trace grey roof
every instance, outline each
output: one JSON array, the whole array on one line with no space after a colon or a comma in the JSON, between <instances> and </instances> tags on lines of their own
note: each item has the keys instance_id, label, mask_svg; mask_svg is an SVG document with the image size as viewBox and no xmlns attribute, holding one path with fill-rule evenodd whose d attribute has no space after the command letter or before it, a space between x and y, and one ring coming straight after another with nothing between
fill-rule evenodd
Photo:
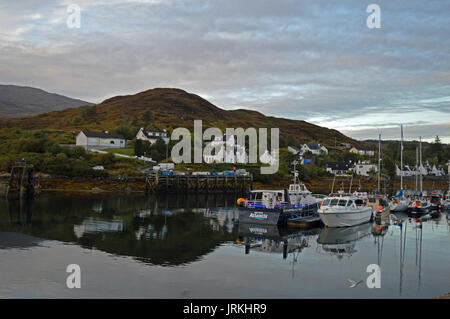
<instances>
[{"instance_id":1,"label":"grey roof","mask_svg":"<svg viewBox=\"0 0 450 319\"><path fill-rule=\"evenodd\" d=\"M146 130L144 129L143 131L144 135L148 138L153 138L158 136L153 135L156 133L159 133L159 135L158 137L167 137L168 135L168 133L163 131L158 131Z\"/></svg>"},{"instance_id":2,"label":"grey roof","mask_svg":"<svg viewBox=\"0 0 450 319\"><path fill-rule=\"evenodd\" d=\"M125 139L124 137L118 134L114 133L99 132L95 132L83 130L82 131L87 137L102 138L112 138L121 139Z\"/></svg>"},{"instance_id":3,"label":"grey roof","mask_svg":"<svg viewBox=\"0 0 450 319\"><path fill-rule=\"evenodd\" d=\"M328 162L324 164L327 168L331 168L333 170L348 170L351 168L351 164L350 163L334 162Z\"/></svg>"},{"instance_id":4,"label":"grey roof","mask_svg":"<svg viewBox=\"0 0 450 319\"><path fill-rule=\"evenodd\" d=\"M313 149L316 150L320 148L321 147L317 144L309 143L305 144L307 145L309 149Z\"/></svg>"}]
</instances>

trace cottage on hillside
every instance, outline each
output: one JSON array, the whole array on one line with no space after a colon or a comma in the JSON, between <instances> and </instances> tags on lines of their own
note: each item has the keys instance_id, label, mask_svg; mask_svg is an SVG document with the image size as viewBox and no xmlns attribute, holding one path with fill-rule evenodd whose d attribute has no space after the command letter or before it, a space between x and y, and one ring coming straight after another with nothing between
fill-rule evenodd
<instances>
[{"instance_id":1,"label":"cottage on hillside","mask_svg":"<svg viewBox=\"0 0 450 319\"><path fill-rule=\"evenodd\" d=\"M369 176L371 171L376 172L378 171L378 166L374 164L364 161L363 162L359 162L356 164L355 165L352 170L358 175L361 176Z\"/></svg>"},{"instance_id":2,"label":"cottage on hillside","mask_svg":"<svg viewBox=\"0 0 450 319\"><path fill-rule=\"evenodd\" d=\"M362 156L373 156L375 155L375 151L373 149L367 148L360 148L352 147L349 151L349 152L361 155Z\"/></svg>"},{"instance_id":3,"label":"cottage on hillside","mask_svg":"<svg viewBox=\"0 0 450 319\"><path fill-rule=\"evenodd\" d=\"M124 137L118 134L112 133L107 132L109 131L101 132L94 132L83 130L76 136L76 145L81 146L88 150L95 149L123 148L127 147L126 146L126 141Z\"/></svg>"},{"instance_id":4,"label":"cottage on hillside","mask_svg":"<svg viewBox=\"0 0 450 319\"><path fill-rule=\"evenodd\" d=\"M136 136L136 139L150 142L150 144L154 144L157 140L161 138L165 143L166 144L168 144L170 139L166 130L162 131L158 131L146 130L144 128L140 128Z\"/></svg>"},{"instance_id":5,"label":"cottage on hillside","mask_svg":"<svg viewBox=\"0 0 450 319\"><path fill-rule=\"evenodd\" d=\"M302 154L309 152L315 155L320 155L321 153L328 154L328 149L322 145L321 144L307 143L308 144L303 144L301 147Z\"/></svg>"},{"instance_id":6,"label":"cottage on hillside","mask_svg":"<svg viewBox=\"0 0 450 319\"><path fill-rule=\"evenodd\" d=\"M326 171L327 171L335 175L343 175L352 170L352 168L351 163L328 162L327 162L325 165Z\"/></svg>"}]
</instances>

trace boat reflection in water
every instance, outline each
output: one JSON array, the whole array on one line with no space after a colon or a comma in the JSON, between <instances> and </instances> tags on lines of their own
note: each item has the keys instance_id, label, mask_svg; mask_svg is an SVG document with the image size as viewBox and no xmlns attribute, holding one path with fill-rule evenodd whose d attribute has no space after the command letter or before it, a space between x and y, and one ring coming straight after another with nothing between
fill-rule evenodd
<instances>
[{"instance_id":1,"label":"boat reflection in water","mask_svg":"<svg viewBox=\"0 0 450 319\"><path fill-rule=\"evenodd\" d=\"M245 223L239 222L239 236L237 243L245 246L245 253L249 254L251 250L260 252L282 254L282 258L286 259L289 253L297 253L310 246L310 240L319 233L320 229L318 228L303 230L294 229L272 225L266 225Z\"/></svg>"},{"instance_id":2,"label":"boat reflection in water","mask_svg":"<svg viewBox=\"0 0 450 319\"><path fill-rule=\"evenodd\" d=\"M357 252L356 247L356 242L361 239L372 234L372 223L365 223L360 225L344 228L334 228L326 227L321 230L317 242L319 245L319 249L323 252L328 254L335 255L340 259L345 256L351 257L353 253Z\"/></svg>"}]
</instances>

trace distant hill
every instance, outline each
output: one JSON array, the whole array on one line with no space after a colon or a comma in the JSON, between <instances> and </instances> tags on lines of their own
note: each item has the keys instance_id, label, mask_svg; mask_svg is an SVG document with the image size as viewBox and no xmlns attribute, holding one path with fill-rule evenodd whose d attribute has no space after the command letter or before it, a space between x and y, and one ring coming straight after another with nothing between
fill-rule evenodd
<instances>
[{"instance_id":1,"label":"distant hill","mask_svg":"<svg viewBox=\"0 0 450 319\"><path fill-rule=\"evenodd\" d=\"M93 105L91 103L76 99L69 98L62 95L47 92L37 88L12 85L0 85L0 117L22 117L36 115L49 112L62 110L70 108L88 105Z\"/></svg>"},{"instance_id":2,"label":"distant hill","mask_svg":"<svg viewBox=\"0 0 450 319\"><path fill-rule=\"evenodd\" d=\"M333 146L337 143L350 143L356 146L360 143L335 130L322 127L303 121L266 116L256 111L243 109L235 110L224 110L197 95L186 92L180 89L166 88L155 88L137 94L110 98L97 105L94 112L89 112L90 107L73 108L61 111L48 113L32 117L20 119L4 120L2 126L12 127L14 126L29 129L48 129L78 131L82 129L99 130L112 130L124 122L131 122L136 119L141 119L145 111L149 110L153 111L157 127L170 129L178 127L185 127L192 130L194 120L201 119L204 127L217 127L223 130L227 128L244 128L253 127L280 128L281 136L291 144L298 142L317 142L326 145Z\"/></svg>"}]
</instances>

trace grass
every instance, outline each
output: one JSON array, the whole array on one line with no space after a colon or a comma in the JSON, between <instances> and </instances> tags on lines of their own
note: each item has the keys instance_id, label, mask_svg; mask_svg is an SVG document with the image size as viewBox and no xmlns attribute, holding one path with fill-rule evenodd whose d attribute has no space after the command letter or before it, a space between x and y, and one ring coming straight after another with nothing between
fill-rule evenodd
<instances>
[{"instance_id":1,"label":"grass","mask_svg":"<svg viewBox=\"0 0 450 319\"><path fill-rule=\"evenodd\" d=\"M125 155L132 156L136 155L134 154L134 150L133 148L129 148L119 149L116 148L112 149L106 149L105 151L109 152L110 153L115 153Z\"/></svg>"}]
</instances>

